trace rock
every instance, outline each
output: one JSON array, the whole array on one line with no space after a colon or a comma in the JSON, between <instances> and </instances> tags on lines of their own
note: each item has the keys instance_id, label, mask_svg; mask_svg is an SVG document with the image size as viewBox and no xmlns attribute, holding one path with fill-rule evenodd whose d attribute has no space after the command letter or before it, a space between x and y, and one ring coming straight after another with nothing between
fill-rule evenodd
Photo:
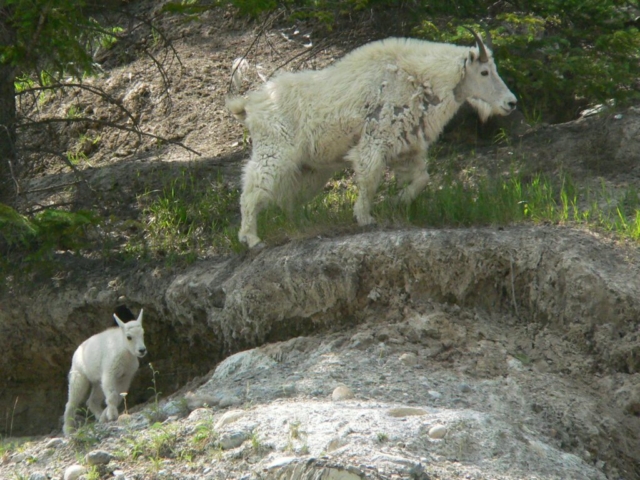
<instances>
[{"instance_id":1,"label":"rock","mask_svg":"<svg viewBox=\"0 0 640 480\"><path fill-rule=\"evenodd\" d=\"M472 391L472 389L468 384L464 383L463 383L459 385L459 388L462 393L468 393Z\"/></svg>"},{"instance_id":2,"label":"rock","mask_svg":"<svg viewBox=\"0 0 640 480\"><path fill-rule=\"evenodd\" d=\"M418 358L416 354L410 352L402 354L399 359L401 363L402 363L406 366L410 367L415 366L418 362Z\"/></svg>"},{"instance_id":3,"label":"rock","mask_svg":"<svg viewBox=\"0 0 640 480\"><path fill-rule=\"evenodd\" d=\"M92 466L99 465L105 465L109 463L113 457L111 454L103 450L95 450L88 453L85 457L85 461L88 465Z\"/></svg>"},{"instance_id":4,"label":"rock","mask_svg":"<svg viewBox=\"0 0 640 480\"><path fill-rule=\"evenodd\" d=\"M348 444L349 443L346 438L338 437L333 437L328 443L325 448L326 453L327 452L332 452Z\"/></svg>"},{"instance_id":5,"label":"rock","mask_svg":"<svg viewBox=\"0 0 640 480\"><path fill-rule=\"evenodd\" d=\"M233 395L226 395L221 398L219 404L217 405L221 408L225 408L230 406L234 406L241 405L243 401L239 398Z\"/></svg>"},{"instance_id":6,"label":"rock","mask_svg":"<svg viewBox=\"0 0 640 480\"><path fill-rule=\"evenodd\" d=\"M230 356L218 365L212 378L212 382L223 380L232 376L238 376L248 371L254 372L273 368L278 363L267 355L256 349L240 352Z\"/></svg>"},{"instance_id":7,"label":"rock","mask_svg":"<svg viewBox=\"0 0 640 480\"><path fill-rule=\"evenodd\" d=\"M65 440L59 437L58 437L50 439L47 443L46 442L45 448L57 448L65 444Z\"/></svg>"},{"instance_id":8,"label":"rock","mask_svg":"<svg viewBox=\"0 0 640 480\"><path fill-rule=\"evenodd\" d=\"M359 349L364 350L373 344L375 340L371 332L367 330L368 331L359 332L353 335L350 340L353 347Z\"/></svg>"},{"instance_id":9,"label":"rock","mask_svg":"<svg viewBox=\"0 0 640 480\"><path fill-rule=\"evenodd\" d=\"M124 413L118 416L117 423L121 425L127 425L131 422L132 418L133 417L129 414L126 414Z\"/></svg>"},{"instance_id":10,"label":"rock","mask_svg":"<svg viewBox=\"0 0 640 480\"><path fill-rule=\"evenodd\" d=\"M428 436L433 439L442 439L446 434L448 430L447 429L444 425L434 425L434 426L430 428L428 432Z\"/></svg>"},{"instance_id":11,"label":"rock","mask_svg":"<svg viewBox=\"0 0 640 480\"><path fill-rule=\"evenodd\" d=\"M431 389L428 393L429 397L430 397L434 400L439 400L442 396L442 394L436 391L432 390Z\"/></svg>"},{"instance_id":12,"label":"rock","mask_svg":"<svg viewBox=\"0 0 640 480\"><path fill-rule=\"evenodd\" d=\"M189 414L188 419L193 421L206 420L210 419L212 416L212 412L210 409L206 408L199 408L194 410Z\"/></svg>"},{"instance_id":13,"label":"rock","mask_svg":"<svg viewBox=\"0 0 640 480\"><path fill-rule=\"evenodd\" d=\"M66 480L75 480L77 479L86 472L86 468L80 465L73 465L71 466L70 466L65 470L63 479Z\"/></svg>"},{"instance_id":14,"label":"rock","mask_svg":"<svg viewBox=\"0 0 640 480\"><path fill-rule=\"evenodd\" d=\"M283 395L288 397L294 395L296 392L296 388L295 384L291 383L286 384L282 385L282 391Z\"/></svg>"},{"instance_id":15,"label":"rock","mask_svg":"<svg viewBox=\"0 0 640 480\"><path fill-rule=\"evenodd\" d=\"M226 412L225 412L215 424L215 430L219 430L226 425L230 424L238 420L246 415L246 412L242 410L231 410Z\"/></svg>"},{"instance_id":16,"label":"rock","mask_svg":"<svg viewBox=\"0 0 640 480\"><path fill-rule=\"evenodd\" d=\"M176 401L171 401L162 406L162 410L167 416L180 418L184 417L188 414L190 410L186 401L182 400L174 400Z\"/></svg>"},{"instance_id":17,"label":"rock","mask_svg":"<svg viewBox=\"0 0 640 480\"><path fill-rule=\"evenodd\" d=\"M17 453L11 456L10 461L12 463L19 463L23 461L27 456L24 452L19 452L21 453Z\"/></svg>"},{"instance_id":18,"label":"rock","mask_svg":"<svg viewBox=\"0 0 640 480\"><path fill-rule=\"evenodd\" d=\"M212 395L203 394L201 393L195 394L189 391L185 396L187 407L190 411L194 411L200 408L207 407L212 407L218 405L220 398Z\"/></svg>"},{"instance_id":19,"label":"rock","mask_svg":"<svg viewBox=\"0 0 640 480\"><path fill-rule=\"evenodd\" d=\"M340 385L333 390L332 395L332 401L341 401L355 398L352 390L348 387L344 385Z\"/></svg>"},{"instance_id":20,"label":"rock","mask_svg":"<svg viewBox=\"0 0 640 480\"><path fill-rule=\"evenodd\" d=\"M410 416L419 416L428 414L428 412L422 408L412 407L400 407L396 408L388 409L388 415L394 417L400 418Z\"/></svg>"},{"instance_id":21,"label":"rock","mask_svg":"<svg viewBox=\"0 0 640 480\"><path fill-rule=\"evenodd\" d=\"M28 478L28 480L48 480L48 476L45 474L41 472L33 472Z\"/></svg>"},{"instance_id":22,"label":"rock","mask_svg":"<svg viewBox=\"0 0 640 480\"><path fill-rule=\"evenodd\" d=\"M297 460L297 457L289 456L291 457L282 457L274 460L265 467L268 470L276 468L280 468L288 465L293 462Z\"/></svg>"},{"instance_id":23,"label":"rock","mask_svg":"<svg viewBox=\"0 0 640 480\"><path fill-rule=\"evenodd\" d=\"M223 450L227 450L235 448L240 446L245 441L249 438L249 434L244 431L234 431L221 435L219 442L220 446Z\"/></svg>"}]
</instances>

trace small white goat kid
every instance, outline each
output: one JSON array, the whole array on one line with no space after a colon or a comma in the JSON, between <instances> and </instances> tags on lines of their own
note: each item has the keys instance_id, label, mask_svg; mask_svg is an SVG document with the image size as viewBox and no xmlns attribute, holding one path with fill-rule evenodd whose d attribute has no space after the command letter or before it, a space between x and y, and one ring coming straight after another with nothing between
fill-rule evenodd
<instances>
[{"instance_id":1,"label":"small white goat kid","mask_svg":"<svg viewBox=\"0 0 640 480\"><path fill-rule=\"evenodd\" d=\"M118 325L93 336L82 343L74 353L69 378L69 393L64 415L64 434L67 435L74 430L76 409L84 399L91 386L91 392L87 402L88 408L100 422L113 421L118 418L118 407L122 399L121 393L128 392L132 379L139 366L139 360L148 352L144 343L144 331L142 325L143 312L142 308L137 319L124 324L114 312L114 317ZM103 403L106 399L106 409L103 409Z\"/></svg>"}]
</instances>

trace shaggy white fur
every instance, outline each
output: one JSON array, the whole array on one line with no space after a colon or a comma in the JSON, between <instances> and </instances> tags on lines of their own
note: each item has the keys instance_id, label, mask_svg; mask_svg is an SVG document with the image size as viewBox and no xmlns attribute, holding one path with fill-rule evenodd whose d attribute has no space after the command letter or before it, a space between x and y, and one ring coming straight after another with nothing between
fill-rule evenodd
<instances>
[{"instance_id":1,"label":"shaggy white fur","mask_svg":"<svg viewBox=\"0 0 640 480\"><path fill-rule=\"evenodd\" d=\"M374 222L370 212L371 202L387 166L394 170L399 181L408 183L399 195L402 201L411 202L428 183L426 152L462 104L467 101L475 107L483 120L492 114L506 115L515 108L516 98L498 75L491 53L478 39L478 49L411 39L392 38L364 45L324 70L281 74L244 98L238 97L228 99L227 108L249 128L253 144L252 157L244 168L241 201L242 223L238 238L252 248L261 242L257 234L257 215L270 201L289 209L294 200L305 200L317 194L335 171L349 167L354 169L359 195L354 208L354 214L360 226Z\"/></svg>"},{"instance_id":2,"label":"shaggy white fur","mask_svg":"<svg viewBox=\"0 0 640 480\"><path fill-rule=\"evenodd\" d=\"M87 402L88 408L100 422L113 421L118 418L118 407L122 399L121 393L128 392L132 379L139 366L139 359L148 352L144 343L144 331L142 326L143 310L141 309L137 320L124 323L114 314L118 327L113 327L91 337L82 343L74 353L69 378L69 395L65 410L63 431L66 436L74 430L76 409L85 398L90 386L91 392ZM102 406L106 400L106 409Z\"/></svg>"}]
</instances>

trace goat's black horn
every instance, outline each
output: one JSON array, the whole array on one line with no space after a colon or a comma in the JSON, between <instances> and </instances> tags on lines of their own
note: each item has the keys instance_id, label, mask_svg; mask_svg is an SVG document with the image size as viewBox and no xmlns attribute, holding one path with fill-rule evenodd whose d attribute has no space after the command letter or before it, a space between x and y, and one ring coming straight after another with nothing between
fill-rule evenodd
<instances>
[{"instance_id":1,"label":"goat's black horn","mask_svg":"<svg viewBox=\"0 0 640 480\"><path fill-rule=\"evenodd\" d=\"M483 63L485 63L489 61L488 55L484 44L482 40L478 34L470 28L468 27L463 27L466 29L470 31L474 37L476 41L477 45L479 49L479 61Z\"/></svg>"}]
</instances>

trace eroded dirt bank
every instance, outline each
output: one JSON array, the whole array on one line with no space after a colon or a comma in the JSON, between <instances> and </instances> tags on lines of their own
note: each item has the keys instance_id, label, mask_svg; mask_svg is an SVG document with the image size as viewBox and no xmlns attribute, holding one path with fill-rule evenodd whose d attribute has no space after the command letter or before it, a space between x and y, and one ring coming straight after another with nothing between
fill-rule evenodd
<instances>
[{"instance_id":1,"label":"eroded dirt bank","mask_svg":"<svg viewBox=\"0 0 640 480\"><path fill-rule=\"evenodd\" d=\"M639 478L638 435L640 431L640 303L637 253L588 233L564 228L527 226L501 229L378 231L341 238L308 240L250 254L197 264L175 275L156 271L124 273L114 269L82 285L71 282L42 288L28 296L17 291L1 299L13 316L1 319L7 327L2 338L0 376L12 378L2 393L2 411L11 412L17 396L20 400L12 416L14 432L59 434L57 424L65 399L65 376L75 344L100 327L119 298L145 308L150 355L165 394L235 351L266 345L228 358L200 388L161 403L177 443L163 461L173 478L240 478L247 472L266 472L259 478L312 478L320 472L333 478L383 478L412 471L420 478L523 478ZM60 475L72 460L73 443L61 442L44 450L43 441L30 464L17 456L3 468L26 473L40 471ZM131 448L125 439L134 434L137 442L156 433L140 413L131 425L110 425L99 434L99 447L110 451ZM178 459L204 421L216 435L209 445L222 456L198 455L189 464ZM141 461L124 454L111 468L125 471L127 478L146 478L150 454ZM355 399L332 402L333 389L343 384L350 389ZM145 391L151 381L143 366L131 396ZM229 407L242 410L230 420L220 421ZM442 440L429 433L437 425L447 429Z\"/></svg>"},{"instance_id":2,"label":"eroded dirt bank","mask_svg":"<svg viewBox=\"0 0 640 480\"><path fill-rule=\"evenodd\" d=\"M637 376L640 365L640 312L638 263L636 254L580 231L542 227L516 227L507 229L425 230L368 233L342 238L314 240L286 245L254 254L199 263L176 275L157 270L126 272L113 268L81 282L36 285L34 289L7 291L3 299L0 377L8 379L2 392L2 410L13 419L13 433L46 433L57 428L65 399L66 375L72 352L83 339L111 324L110 313L119 300L125 300L134 308L144 307L150 360L161 373L161 391L170 392L195 375L202 374L232 352L312 332L357 324L369 320L392 322L425 303L436 302L474 308L496 318L506 314L529 329L518 348L537 365L547 349L535 341L536 332L549 329L570 340L572 347L587 355L587 364L572 366L566 373L586 382L594 374ZM143 365L137 382L148 386L149 374ZM619 405L637 414L637 405Z\"/></svg>"}]
</instances>

